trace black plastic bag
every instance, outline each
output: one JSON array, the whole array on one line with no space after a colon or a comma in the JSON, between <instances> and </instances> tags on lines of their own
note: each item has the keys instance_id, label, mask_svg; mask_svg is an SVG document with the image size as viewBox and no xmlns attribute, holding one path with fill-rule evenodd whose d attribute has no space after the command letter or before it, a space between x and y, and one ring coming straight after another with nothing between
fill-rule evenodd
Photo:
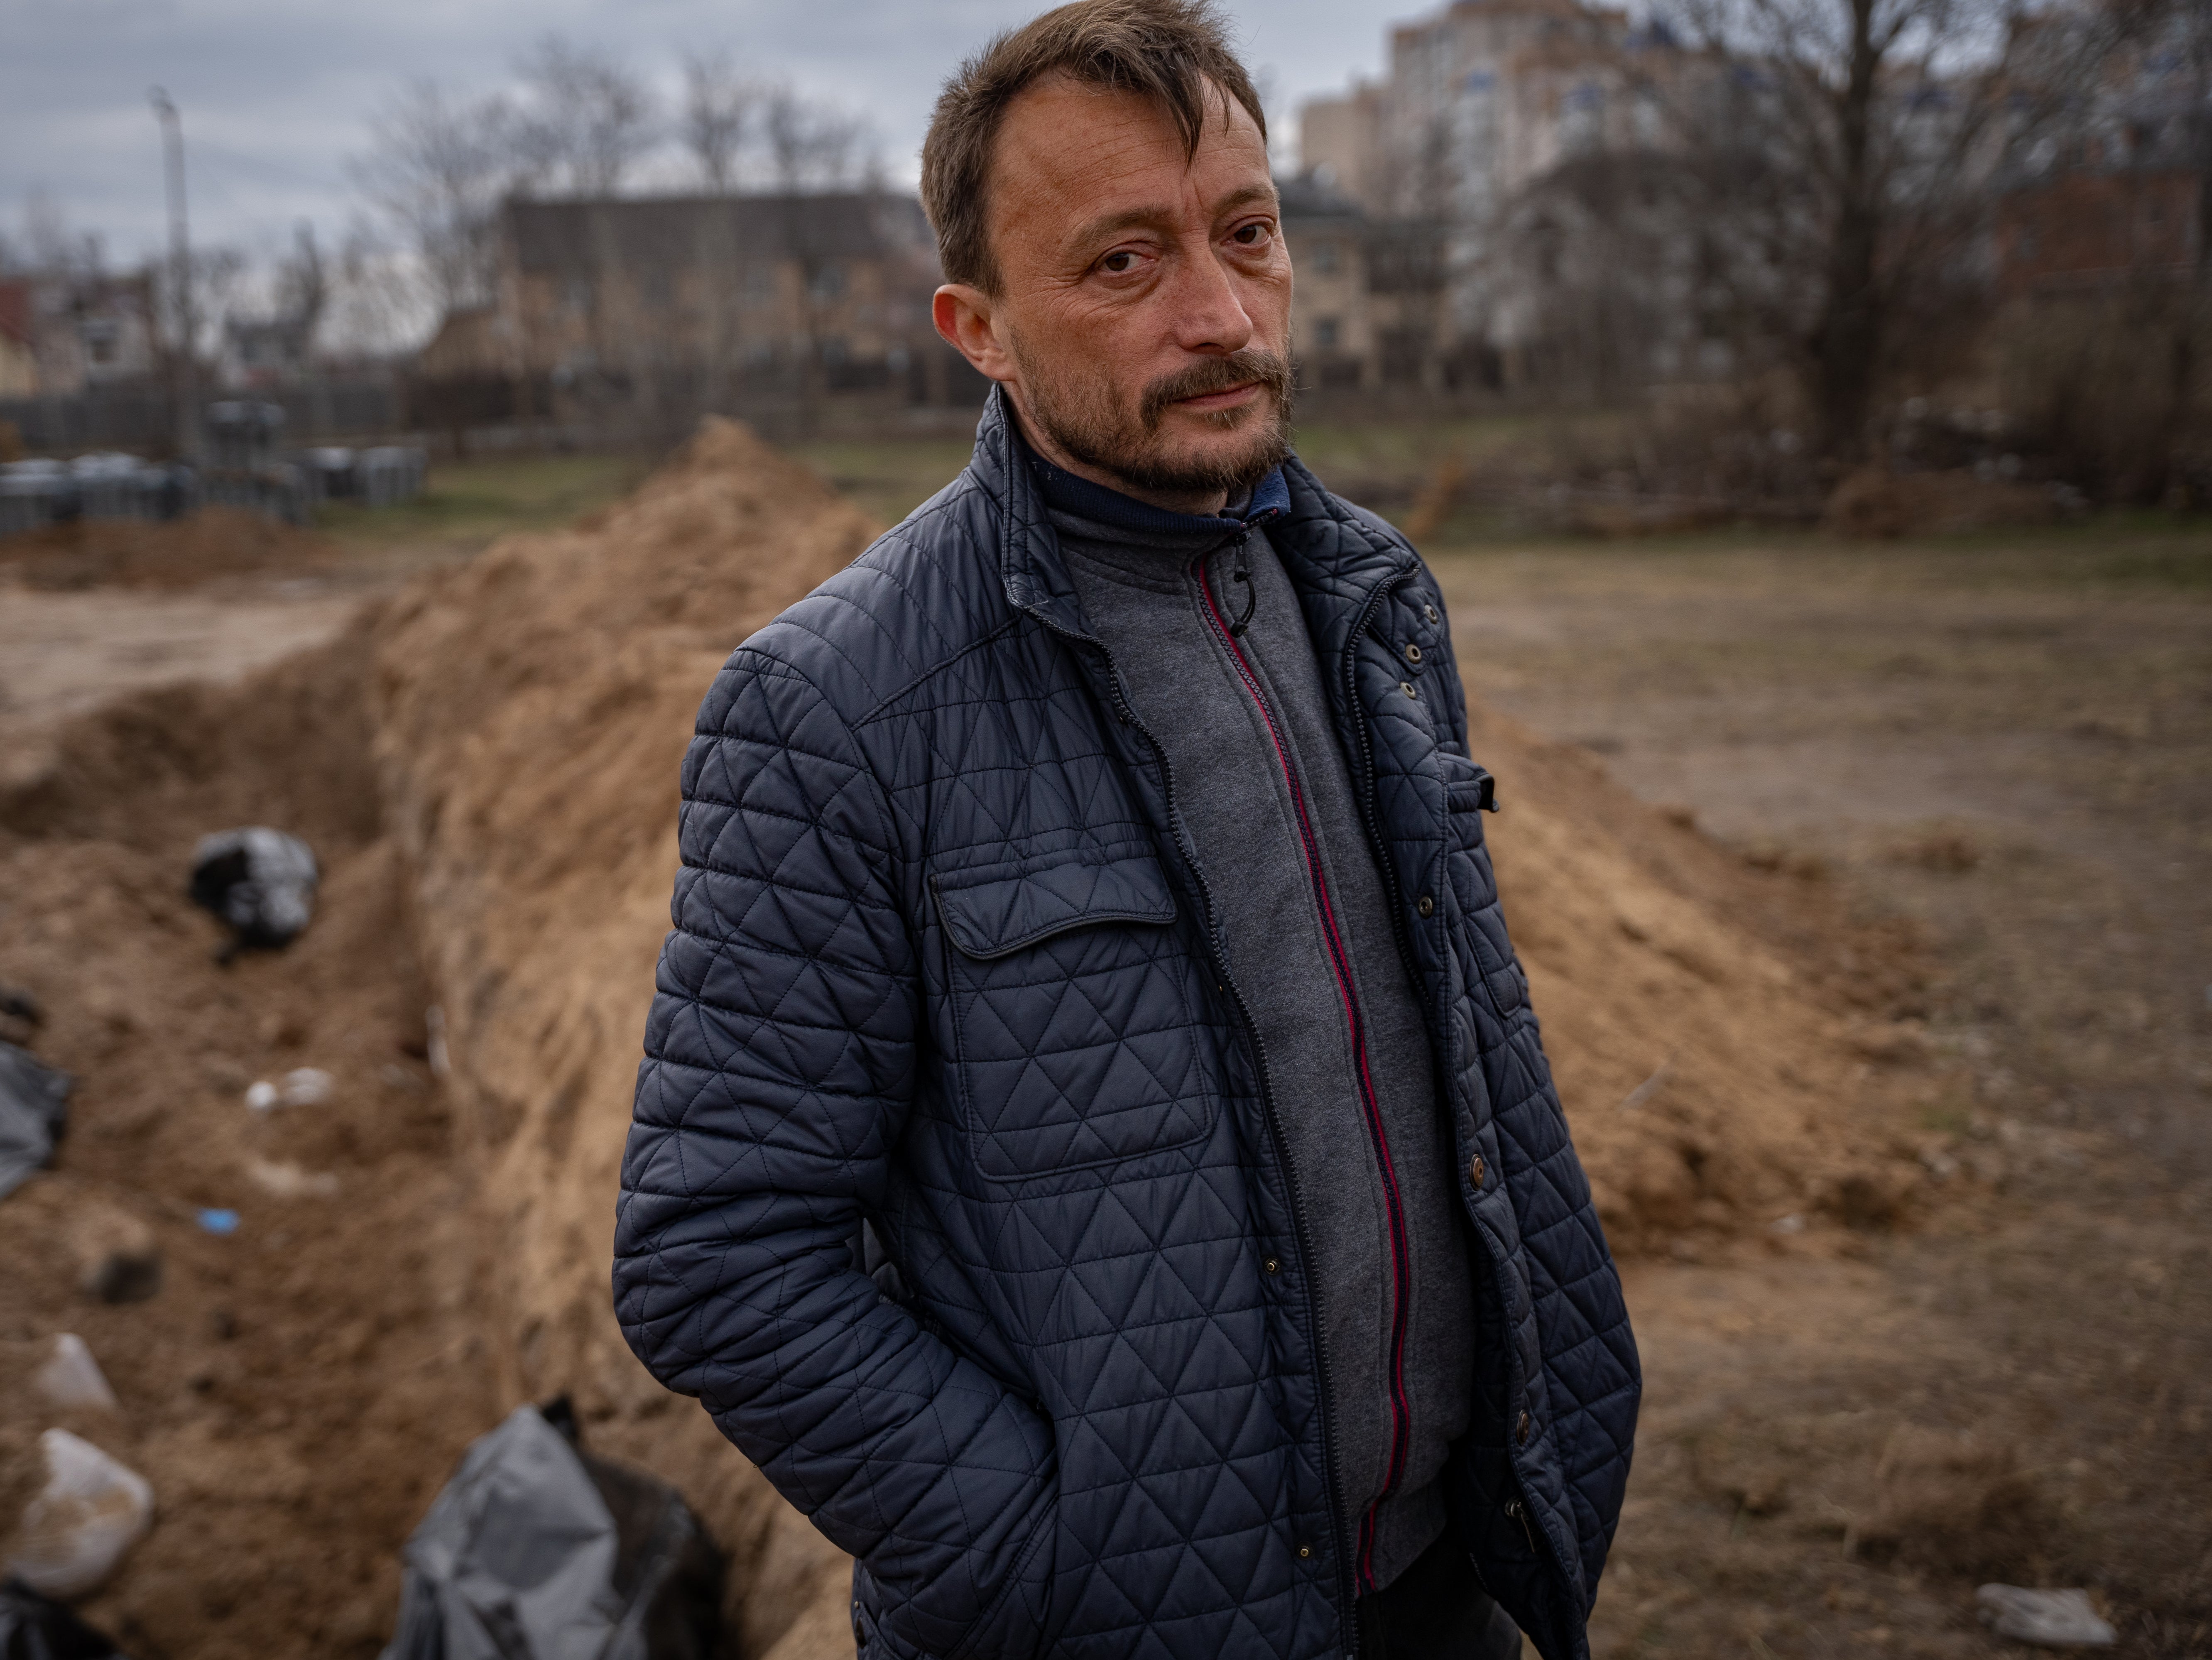
<instances>
[{"instance_id":1,"label":"black plastic bag","mask_svg":"<svg viewBox=\"0 0 2212 1660\"><path fill-rule=\"evenodd\" d=\"M125 1660L112 1640L79 1619L68 1607L30 1590L19 1580L10 1578L0 1586L0 1660Z\"/></svg>"},{"instance_id":2,"label":"black plastic bag","mask_svg":"<svg viewBox=\"0 0 2212 1660\"><path fill-rule=\"evenodd\" d=\"M0 1197L3 1197L48 1163L66 1122L67 1102L74 1081L68 1073L46 1067L17 1045L0 1040Z\"/></svg>"},{"instance_id":3,"label":"black plastic bag","mask_svg":"<svg viewBox=\"0 0 2212 1660\"><path fill-rule=\"evenodd\" d=\"M230 927L240 946L271 949L285 946L307 927L312 916L319 872L313 853L304 841L273 829L254 825L204 836L194 849L189 891L192 901L219 916Z\"/></svg>"},{"instance_id":4,"label":"black plastic bag","mask_svg":"<svg viewBox=\"0 0 2212 1660\"><path fill-rule=\"evenodd\" d=\"M585 1653L603 1660L710 1660L719 1632L723 1563L701 1523L673 1488L650 1475L581 1453L564 1399L546 1408L519 1407L499 1428L474 1443L404 1549L405 1572L398 1627L383 1660L543 1660Z\"/></svg>"}]
</instances>

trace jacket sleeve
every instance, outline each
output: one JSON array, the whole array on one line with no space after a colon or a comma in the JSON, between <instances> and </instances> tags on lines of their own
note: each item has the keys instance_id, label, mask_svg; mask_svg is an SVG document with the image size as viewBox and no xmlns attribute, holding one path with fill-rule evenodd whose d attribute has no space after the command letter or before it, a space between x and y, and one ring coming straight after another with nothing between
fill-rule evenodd
<instances>
[{"instance_id":1,"label":"jacket sleeve","mask_svg":"<svg viewBox=\"0 0 2212 1660\"><path fill-rule=\"evenodd\" d=\"M1029 1626L1042 1572L1030 1547L1049 1537L1055 1487L1052 1438L1043 1418L882 1295L851 1250L861 1219L883 1205L887 1168L915 1089L920 990L908 921L897 897L887 798L842 720L798 670L750 648L733 656L709 693L684 767L679 873L646 1038L618 1202L614 1280L617 1317L636 1355L669 1388L698 1396L726 1436L833 1541L861 1559L884 1592L889 1635L927 1654L996 1651L986 1631Z\"/></svg>"}]
</instances>

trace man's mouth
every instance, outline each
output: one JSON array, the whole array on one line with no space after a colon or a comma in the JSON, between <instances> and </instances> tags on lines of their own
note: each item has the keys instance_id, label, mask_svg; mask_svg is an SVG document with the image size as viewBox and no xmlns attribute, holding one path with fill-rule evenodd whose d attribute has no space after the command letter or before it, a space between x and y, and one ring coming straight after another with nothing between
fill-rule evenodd
<instances>
[{"instance_id":1,"label":"man's mouth","mask_svg":"<svg viewBox=\"0 0 2212 1660\"><path fill-rule=\"evenodd\" d=\"M1160 420L1171 409L1199 417L1240 413L1270 402L1286 408L1291 380L1286 362L1269 353L1248 349L1221 359L1195 363L1153 382L1144 393L1140 407L1140 423L1147 434L1156 434Z\"/></svg>"},{"instance_id":2,"label":"man's mouth","mask_svg":"<svg viewBox=\"0 0 2212 1660\"><path fill-rule=\"evenodd\" d=\"M1248 380L1230 387L1214 390L1174 400L1171 406L1197 412L1212 412L1240 406L1258 396L1262 389L1258 382Z\"/></svg>"}]
</instances>

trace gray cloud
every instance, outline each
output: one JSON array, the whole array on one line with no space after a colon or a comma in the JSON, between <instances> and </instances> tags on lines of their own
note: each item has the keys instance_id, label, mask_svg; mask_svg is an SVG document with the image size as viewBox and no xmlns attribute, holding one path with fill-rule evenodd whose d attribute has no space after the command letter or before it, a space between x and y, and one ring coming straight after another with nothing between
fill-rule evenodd
<instances>
[{"instance_id":1,"label":"gray cloud","mask_svg":"<svg viewBox=\"0 0 2212 1660\"><path fill-rule=\"evenodd\" d=\"M344 162L364 144L370 112L407 78L425 75L471 91L501 85L515 55L547 30L618 52L672 92L680 51L726 46L762 71L786 75L808 94L836 101L872 122L894 177L909 179L928 108L945 75L989 34L1040 9L1035 0L0 0L0 224L13 231L30 192L42 190L63 207L73 228L100 232L115 258L131 260L157 247L163 233L159 142L146 91L163 85L184 112L195 239L270 250L302 218L335 235L359 208ZM1342 86L1350 74L1380 64L1389 18L1419 3L1380 9L1321 0L1231 0L1249 63L1267 76L1286 119L1298 99Z\"/></svg>"}]
</instances>

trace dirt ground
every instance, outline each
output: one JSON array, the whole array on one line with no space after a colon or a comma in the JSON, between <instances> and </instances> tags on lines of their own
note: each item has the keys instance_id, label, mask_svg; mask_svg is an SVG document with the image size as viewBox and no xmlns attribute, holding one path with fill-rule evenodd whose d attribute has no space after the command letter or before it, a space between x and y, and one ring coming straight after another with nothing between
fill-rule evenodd
<instances>
[{"instance_id":1,"label":"dirt ground","mask_svg":"<svg viewBox=\"0 0 2212 1660\"><path fill-rule=\"evenodd\" d=\"M1717 1247L1690 1231L1627 1269L1650 1388L1635 1480L1594 1633L1600 1657L2005 1653L1972 1620L1978 1580L2090 1587L2137 1656L2212 1655L2212 537L2122 526L1991 541L1852 547L1814 538L1471 549L1437 554L1470 690L1553 738L1577 743L1647 800L1679 806L1728 848L1885 931L1917 930L1932 974L1884 982L1890 1009L1926 1020L1921 1154L1931 1192L1910 1226L1850 1234L1841 1250ZM71 1155L100 1175L47 1177L0 1204L0 1258L32 1268L0 1292L0 1359L68 1320L109 1368L128 1421L85 1429L238 1541L235 1571L209 1574L207 1541L161 1528L88 1611L147 1657L244 1653L224 1629L286 1630L301 1654L373 1655L397 1584L396 1548L464 1444L505 1404L471 1339L478 1276L447 1098L434 1072L388 842L359 810L364 780L210 779L181 764L130 812L23 797L97 847L0 841L0 980L80 940L65 980L47 974L42 1049L81 1057L87 1095L116 1109L79 1119ZM167 682L228 678L341 629L351 606L414 569L466 561L477 543L414 526L380 551L374 526L348 526L337 575L264 574L193 591L0 593L0 755L22 755L107 685L157 700L100 728L104 767L203 701ZM178 826L308 794L333 803L311 836L329 854L323 918L293 952L202 974L214 928L179 897ZM92 1203L152 1225L169 1258L162 1296L114 1308L78 1295L64 1214ZM238 1103L245 1083L295 1065L332 1072L331 1102L256 1119ZM196 1225L195 1205L236 1205L246 1225L226 1238ZM290 718L309 734L343 718L304 694ZM122 987L174 985L164 1007L136 1013ZM140 960L111 960L99 939L129 932ZM236 1492L205 1490L245 1464L264 1473ZM321 1384L286 1390L307 1354ZM895 516L896 478L867 505ZM182 1052L150 1040L185 1027Z\"/></svg>"},{"instance_id":2,"label":"dirt ground","mask_svg":"<svg viewBox=\"0 0 2212 1660\"><path fill-rule=\"evenodd\" d=\"M1861 915L1912 921L1938 968L1924 1001L1929 1037L1971 1083L1923 1106L1934 1173L1956 1195L1912 1230L1864 1236L1855 1260L1634 1263L1628 1291L1647 1366L1647 1408L1626 1512L1595 1623L1599 1656L1975 1655L2008 1651L1976 1628L1971 1590L1980 1579L2089 1588L2122 1633L2121 1654L2199 1657L2212 1641L2212 536L2121 527L1919 545L1846 546L1816 538L1493 549L1437 556L1470 690L1552 735L1584 745L1646 800L1680 805L1723 840L1838 888Z\"/></svg>"}]
</instances>

